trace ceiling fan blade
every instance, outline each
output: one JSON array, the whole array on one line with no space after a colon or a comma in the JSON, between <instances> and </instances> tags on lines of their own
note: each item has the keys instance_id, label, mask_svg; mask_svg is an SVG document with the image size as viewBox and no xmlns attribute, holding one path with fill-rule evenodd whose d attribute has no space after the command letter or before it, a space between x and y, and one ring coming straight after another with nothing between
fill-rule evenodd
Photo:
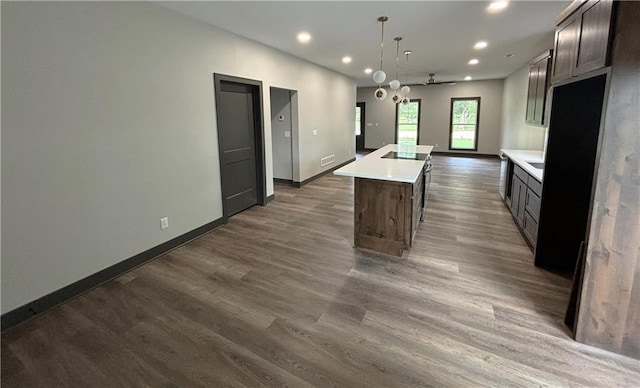
<instances>
[{"instance_id":1,"label":"ceiling fan blade","mask_svg":"<svg viewBox=\"0 0 640 388\"><path fill-rule=\"evenodd\" d=\"M452 86L457 84L457 82L455 81L445 81L441 82L421 82L421 84L425 86L436 85L450 85Z\"/></svg>"}]
</instances>

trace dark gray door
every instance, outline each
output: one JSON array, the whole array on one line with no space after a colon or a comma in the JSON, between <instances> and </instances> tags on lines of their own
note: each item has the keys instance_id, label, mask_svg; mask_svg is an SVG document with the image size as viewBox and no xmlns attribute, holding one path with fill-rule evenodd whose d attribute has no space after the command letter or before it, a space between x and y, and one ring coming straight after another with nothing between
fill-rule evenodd
<instances>
[{"instance_id":1,"label":"dark gray door","mask_svg":"<svg viewBox=\"0 0 640 388\"><path fill-rule=\"evenodd\" d=\"M222 191L224 198L223 205L227 217L246 209L258 203L258 188L256 176L256 169L254 99L253 94L255 90L252 86L230 82L221 81L218 99L218 114L222 187Z\"/></svg>"}]
</instances>

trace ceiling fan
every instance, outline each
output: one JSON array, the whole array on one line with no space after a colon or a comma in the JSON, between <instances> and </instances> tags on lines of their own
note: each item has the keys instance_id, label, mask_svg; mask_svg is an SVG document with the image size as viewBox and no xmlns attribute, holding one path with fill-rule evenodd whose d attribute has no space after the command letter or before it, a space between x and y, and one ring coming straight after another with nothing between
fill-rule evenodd
<instances>
[{"instance_id":1,"label":"ceiling fan","mask_svg":"<svg viewBox=\"0 0 640 388\"><path fill-rule=\"evenodd\" d=\"M426 86L433 85L438 85L442 84L447 85L454 85L457 83L454 81L436 82L435 78L435 73L429 73L428 75L429 77L427 81L425 82L421 82L421 84Z\"/></svg>"}]
</instances>

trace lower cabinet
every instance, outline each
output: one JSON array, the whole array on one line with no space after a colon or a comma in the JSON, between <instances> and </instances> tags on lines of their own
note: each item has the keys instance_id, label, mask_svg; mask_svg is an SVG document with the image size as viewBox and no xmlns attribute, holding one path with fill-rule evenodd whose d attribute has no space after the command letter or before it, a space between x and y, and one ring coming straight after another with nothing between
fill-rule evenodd
<instances>
[{"instance_id":1,"label":"lower cabinet","mask_svg":"<svg viewBox=\"0 0 640 388\"><path fill-rule=\"evenodd\" d=\"M542 184L517 165L514 164L511 170L511 188L509 201L505 200L505 202L510 209L513 216L522 233L532 246L536 245L538 230L538 222L540 207L540 199Z\"/></svg>"},{"instance_id":2,"label":"lower cabinet","mask_svg":"<svg viewBox=\"0 0 640 388\"><path fill-rule=\"evenodd\" d=\"M528 174L523 169L516 165L514 165L512 174L513 174L512 180L511 199L510 208L519 226L522 226L524 221L524 215L526 202L526 198Z\"/></svg>"},{"instance_id":3,"label":"lower cabinet","mask_svg":"<svg viewBox=\"0 0 640 388\"><path fill-rule=\"evenodd\" d=\"M510 207L513 215L520 226L523 224L525 205L526 185L521 179L514 175L512 183L512 198Z\"/></svg>"},{"instance_id":4,"label":"lower cabinet","mask_svg":"<svg viewBox=\"0 0 640 388\"><path fill-rule=\"evenodd\" d=\"M531 244L535 246L535 242L537 241L538 223L528 212L525 212L524 223L523 221L522 229L526 238L528 239Z\"/></svg>"}]
</instances>

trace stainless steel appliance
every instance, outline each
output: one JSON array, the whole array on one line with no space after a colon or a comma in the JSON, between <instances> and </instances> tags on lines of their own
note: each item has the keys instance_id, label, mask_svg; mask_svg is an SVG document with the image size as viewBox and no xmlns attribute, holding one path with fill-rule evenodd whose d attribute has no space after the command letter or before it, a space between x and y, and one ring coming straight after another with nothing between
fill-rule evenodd
<instances>
[{"instance_id":1,"label":"stainless steel appliance","mask_svg":"<svg viewBox=\"0 0 640 388\"><path fill-rule=\"evenodd\" d=\"M506 179L508 160L507 156L501 153L500 155L501 163L500 177L499 186L499 192L502 199L505 200L506 192L506 183L507 179Z\"/></svg>"},{"instance_id":2,"label":"stainless steel appliance","mask_svg":"<svg viewBox=\"0 0 640 388\"><path fill-rule=\"evenodd\" d=\"M424 170L424 181L423 204L423 208L421 216L421 220L425 220L424 219L426 215L426 210L429 192L429 188L431 180L432 162L432 158L430 154L426 157Z\"/></svg>"}]
</instances>

